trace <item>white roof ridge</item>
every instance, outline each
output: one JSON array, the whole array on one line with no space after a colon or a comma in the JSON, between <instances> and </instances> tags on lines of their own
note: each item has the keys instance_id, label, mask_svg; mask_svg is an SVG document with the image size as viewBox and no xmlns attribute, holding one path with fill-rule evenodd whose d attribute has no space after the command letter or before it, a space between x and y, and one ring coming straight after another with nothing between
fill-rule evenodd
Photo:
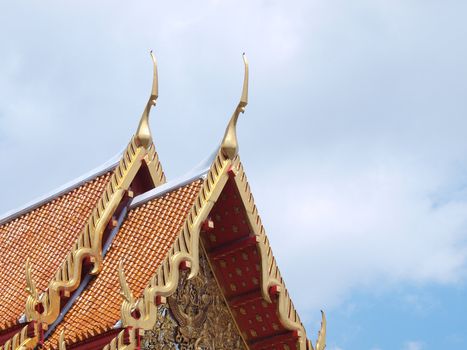
<instances>
[{"instance_id":1,"label":"white roof ridge","mask_svg":"<svg viewBox=\"0 0 467 350\"><path fill-rule=\"evenodd\" d=\"M58 197L75 189L87 182L107 172L115 167L121 159L122 152L120 152L104 163L79 177L74 179L50 192L37 198L18 208L9 211L0 216L0 226L19 217L53 200ZM152 199L159 197L192 182L197 179L205 177L217 154L217 148L212 154L201 162L187 173L179 177L153 189L135 197L131 204L131 208L141 205Z\"/></svg>"},{"instance_id":2,"label":"white roof ridge","mask_svg":"<svg viewBox=\"0 0 467 350\"><path fill-rule=\"evenodd\" d=\"M98 177L99 176L104 174L115 167L121 159L122 152L120 152L104 163L82 175L51 191L33 200L18 208L9 211L0 216L0 226L23 215L59 197L64 194L69 192L79 187L85 183Z\"/></svg>"},{"instance_id":3,"label":"white roof ridge","mask_svg":"<svg viewBox=\"0 0 467 350\"><path fill-rule=\"evenodd\" d=\"M137 196L133 199L130 205L130 209L132 209L142 205L154 199L162 196L166 194L182 187L193 182L198 179L204 179L206 176L217 154L217 148L216 151L188 172L185 174Z\"/></svg>"}]
</instances>

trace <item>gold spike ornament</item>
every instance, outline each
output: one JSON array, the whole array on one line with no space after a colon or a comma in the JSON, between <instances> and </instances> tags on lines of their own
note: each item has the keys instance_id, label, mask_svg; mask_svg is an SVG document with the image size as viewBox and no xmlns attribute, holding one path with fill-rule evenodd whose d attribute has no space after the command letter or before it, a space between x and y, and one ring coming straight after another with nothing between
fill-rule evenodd
<instances>
[{"instance_id":1,"label":"gold spike ornament","mask_svg":"<svg viewBox=\"0 0 467 350\"><path fill-rule=\"evenodd\" d=\"M104 234L106 227L127 193L131 190L131 185L143 163L146 163L155 187L165 182L165 177L153 143L148 123L149 113L152 107L156 102L158 95L157 69L155 57L151 52L154 67L152 91L135 134L131 139L118 164L115 168L100 198L78 236L75 243L71 248L53 278L49 281L47 289L39 294L32 277L30 264L28 259L25 267L28 297L26 302L25 313L27 320L35 322L34 336L30 337L26 327L9 339L0 350L11 350L26 349L20 344L27 344L27 349L33 349L38 345L40 333L38 328L45 329L56 321L62 311L62 295L68 296L77 289L81 282L84 263L87 259L93 263L93 269L88 273L96 275L102 270Z\"/></svg>"},{"instance_id":2,"label":"gold spike ornament","mask_svg":"<svg viewBox=\"0 0 467 350\"><path fill-rule=\"evenodd\" d=\"M135 135L137 144L147 148L151 145L152 139L150 130L149 125L149 116L151 108L156 105L156 103L158 96L158 83L157 62L155 56L151 50L150 53L153 63L153 81L151 94L141 117L141 119Z\"/></svg>"},{"instance_id":3,"label":"gold spike ornament","mask_svg":"<svg viewBox=\"0 0 467 350\"><path fill-rule=\"evenodd\" d=\"M130 288L127 282L123 267L123 262L121 259L119 263L119 267L118 271L119 275L120 289L121 289L120 293L124 299L125 300L130 303L134 303L134 298Z\"/></svg>"},{"instance_id":4,"label":"gold spike ornament","mask_svg":"<svg viewBox=\"0 0 467 350\"><path fill-rule=\"evenodd\" d=\"M309 346L310 350L324 350L326 346L326 319L325 315L323 311L321 311L322 315L321 329L320 330L318 334L318 338L316 342L316 346L314 348L311 342L310 340L309 342Z\"/></svg>"},{"instance_id":5,"label":"gold spike ornament","mask_svg":"<svg viewBox=\"0 0 467 350\"><path fill-rule=\"evenodd\" d=\"M190 272L188 279L194 278L198 274L200 267L199 261L200 235L202 227L229 180L233 179L248 216L248 222L256 238L257 246L261 261L262 289L262 298L268 303L273 303L270 294L271 287L276 287L278 294L276 303L278 317L283 327L288 330L297 332L298 337L296 349L302 350L325 350L326 321L323 313L323 321L315 349L306 337L306 332L295 309L282 279L259 216L248 182L238 155L238 144L236 134L236 125L239 114L243 113L248 102L248 63L244 54L245 74L241 98L230 120L220 147L196 199L186 218L184 223L171 249L159 266L139 299L135 300L128 287L124 274L120 272L120 278L123 300L121 307L121 321L124 328L103 350L134 350L138 341L136 332L153 330L156 324L158 315L158 305L164 303L164 299L171 296L176 290L179 284L181 263L190 263ZM125 343L125 334L129 335Z\"/></svg>"},{"instance_id":6,"label":"gold spike ornament","mask_svg":"<svg viewBox=\"0 0 467 350\"><path fill-rule=\"evenodd\" d=\"M66 345L64 333L64 330L62 330L60 334L58 342L59 350L66 350Z\"/></svg>"},{"instance_id":7,"label":"gold spike ornament","mask_svg":"<svg viewBox=\"0 0 467 350\"><path fill-rule=\"evenodd\" d=\"M243 53L244 69L244 77L242 93L240 100L232 116L226 129L224 137L221 146L222 153L229 159L234 159L238 152L238 142L236 132L236 126L238 118L240 113L244 113L246 107L248 103L248 82L249 74L248 61L246 57L245 53Z\"/></svg>"},{"instance_id":8,"label":"gold spike ornament","mask_svg":"<svg viewBox=\"0 0 467 350\"><path fill-rule=\"evenodd\" d=\"M35 282L32 278L32 274L31 270L30 261L28 257L25 264L26 281L27 287L26 286L26 291L34 300L38 300L38 295Z\"/></svg>"}]
</instances>

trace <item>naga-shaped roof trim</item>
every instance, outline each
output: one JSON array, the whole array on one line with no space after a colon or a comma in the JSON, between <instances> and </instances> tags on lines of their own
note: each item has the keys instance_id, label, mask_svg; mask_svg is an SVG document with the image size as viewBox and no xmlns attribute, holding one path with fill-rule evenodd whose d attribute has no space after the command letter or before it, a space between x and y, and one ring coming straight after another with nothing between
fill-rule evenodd
<instances>
[{"instance_id":1,"label":"naga-shaped roof trim","mask_svg":"<svg viewBox=\"0 0 467 350\"><path fill-rule=\"evenodd\" d=\"M151 51L154 69L151 93L134 136L120 158L97 204L76 241L44 292L39 295L31 275L31 266L27 262L26 271L27 290L29 295L26 304L26 319L31 322L4 344L0 349L32 349L42 341L41 335L45 329L56 321L60 314L64 298L68 298L80 285L85 261L89 261L93 264L90 274L98 274L102 268L104 232L108 229L108 225L117 210L124 210L120 207L130 204L128 198L133 196L130 187L144 162L147 167L154 186L165 183L165 176L153 143L148 123L150 110L155 103L158 96L157 67L155 58Z\"/></svg>"},{"instance_id":2,"label":"naga-shaped roof trim","mask_svg":"<svg viewBox=\"0 0 467 350\"><path fill-rule=\"evenodd\" d=\"M122 263L118 272L124 300L121 309L122 324L125 328L105 349L134 350L141 330L149 330L154 326L158 303L162 302L176 290L180 274L179 268L190 268L190 279L198 274L199 268L200 234L204 225L209 221L208 216L227 185L233 183L240 196L252 234L253 242L260 255L261 290L262 300L271 304L273 299L280 322L284 328L295 333L299 350L314 350L312 343L307 339L305 330L294 307L278 269L251 193L238 153L236 126L239 114L243 113L248 102L248 63L244 54L245 73L241 98L229 122L219 149L209 160L209 169L205 164L186 176L136 197L133 203L126 201L126 208L139 206L197 178L204 179L198 194L172 247L139 299L135 299L126 281ZM152 140L148 122L150 109L155 103L158 95L156 61L151 52L154 66L154 77L152 90L136 132L115 168L108 184L98 204L94 209L86 226L45 292L40 295L31 276L31 265L26 263L26 279L29 296L26 307L26 316L31 322L6 343L2 349L34 349L41 341L41 335L47 327L58 320L62 298L68 298L81 284L81 273L85 259L93 263L91 274L99 274L103 253L103 234L116 211L130 194L130 186L144 161L155 185L162 184L165 180ZM326 321L323 313L323 320L315 350L325 349ZM59 338L59 349L65 350L65 338L62 332Z\"/></svg>"},{"instance_id":3,"label":"naga-shaped roof trim","mask_svg":"<svg viewBox=\"0 0 467 350\"><path fill-rule=\"evenodd\" d=\"M190 278L196 276L199 270L200 233L203 224L207 222L208 216L222 192L228 180L233 178L247 213L249 223L254 233L257 246L261 256L262 292L263 299L268 303L272 303L271 294L277 297L277 313L282 324L286 329L296 332L298 336L298 349L303 350L313 350L312 342L307 339L305 330L295 309L282 279L255 205L238 153L238 143L236 135L236 125L239 114L243 113L247 102L248 80L248 64L244 55L245 73L242 96L227 127L224 138L191 210L180 233L168 255L159 267L142 294L142 297L136 300L127 284L122 263L119 268L119 275L123 300L121 311L121 320L125 329L104 348L104 350L132 350L136 348L141 331L150 330L154 327L157 317L157 305L164 302L165 298L174 293L177 287L180 274L179 270L183 267L190 267ZM326 323L323 312L323 319L316 346L316 350L325 350Z\"/></svg>"}]
</instances>

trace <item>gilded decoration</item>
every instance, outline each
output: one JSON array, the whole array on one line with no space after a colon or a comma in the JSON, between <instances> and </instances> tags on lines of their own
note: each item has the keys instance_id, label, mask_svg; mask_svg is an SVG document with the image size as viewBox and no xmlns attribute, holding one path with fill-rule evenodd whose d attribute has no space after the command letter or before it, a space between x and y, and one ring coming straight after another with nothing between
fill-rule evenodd
<instances>
[{"instance_id":1,"label":"gilded decoration","mask_svg":"<svg viewBox=\"0 0 467 350\"><path fill-rule=\"evenodd\" d=\"M261 258L261 280L262 296L265 302L272 303L271 294L277 298L277 313L282 326L286 329L294 332L298 338L296 348L300 350L314 349L311 342L307 339L305 329L293 304L280 274L251 192L245 173L238 154L238 142L236 136L236 125L239 115L243 113L248 101L248 62L244 56L245 74L242 95L226 129L222 142L197 198L171 250L161 264L143 292L141 297L137 299L124 297L121 309L121 318L124 329L103 350L132 350L137 348L138 341L135 330L140 330L145 333L154 332L158 328L156 323L160 322L161 306L157 306L161 301L172 296L179 286L179 282L185 272L180 271L180 267L187 262L191 267L189 277L195 278L200 268L199 255L199 242L201 229L228 180L233 178L242 200L248 217L248 221L255 236L257 245ZM315 349L320 350L325 348L326 323L323 313L323 322ZM131 337L124 338L129 331ZM122 283L123 291L126 283Z\"/></svg>"},{"instance_id":2,"label":"gilded decoration","mask_svg":"<svg viewBox=\"0 0 467 350\"><path fill-rule=\"evenodd\" d=\"M142 349L151 350L247 350L232 318L215 279L211 271L205 256L201 253L200 262L200 269L198 274L189 281L189 271L182 271L176 292L167 299L167 303L158 307L157 320L153 330L145 332L142 342Z\"/></svg>"},{"instance_id":3,"label":"gilded decoration","mask_svg":"<svg viewBox=\"0 0 467 350\"><path fill-rule=\"evenodd\" d=\"M165 182L165 177L156 152L154 146L149 128L148 120L151 107L155 105L158 94L157 71L156 61L151 51L154 70L152 91L137 130L123 154L121 159L114 171L98 203L94 208L88 220L71 249L45 291L39 295L31 276L31 267L27 261L26 268L26 277L28 297L25 309L26 320L40 323L45 329L57 319L60 315L63 297L69 297L78 287L81 282L84 261L87 259L94 264L90 274L97 275L102 267L103 255L102 248L104 231L121 202L125 194L131 193L130 186L141 166L144 161L149 168L155 187ZM34 336L30 337L26 331L19 332L1 346L0 350L34 349L39 341L39 335L35 329Z\"/></svg>"}]
</instances>

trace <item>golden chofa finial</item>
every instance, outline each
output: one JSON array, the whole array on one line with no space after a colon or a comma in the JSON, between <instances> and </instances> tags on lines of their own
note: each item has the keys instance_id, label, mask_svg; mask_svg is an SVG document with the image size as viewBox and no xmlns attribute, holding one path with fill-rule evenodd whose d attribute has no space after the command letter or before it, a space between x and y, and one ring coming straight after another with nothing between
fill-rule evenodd
<instances>
[{"instance_id":1,"label":"golden chofa finial","mask_svg":"<svg viewBox=\"0 0 467 350\"><path fill-rule=\"evenodd\" d=\"M322 315L321 329L320 330L318 334L318 338L316 342L316 346L314 348L313 346L310 340L309 343L309 348L312 350L324 350L326 346L326 319L325 315L323 311L321 311Z\"/></svg>"},{"instance_id":2,"label":"golden chofa finial","mask_svg":"<svg viewBox=\"0 0 467 350\"><path fill-rule=\"evenodd\" d=\"M158 82L157 65L156 58L151 50L150 53L153 63L153 81L151 94L141 117L141 119L135 135L137 143L147 148L150 146L152 139L150 130L149 125L149 116L151 108L156 105L156 101L158 97Z\"/></svg>"},{"instance_id":3,"label":"golden chofa finial","mask_svg":"<svg viewBox=\"0 0 467 350\"><path fill-rule=\"evenodd\" d=\"M242 93L240 100L232 116L226 129L224 137L221 146L222 153L229 159L234 159L238 152L238 142L236 134L236 126L238 118L240 113L244 113L246 107L248 103L248 83L249 71L248 62L245 53L243 53L244 69L244 77Z\"/></svg>"}]
</instances>

